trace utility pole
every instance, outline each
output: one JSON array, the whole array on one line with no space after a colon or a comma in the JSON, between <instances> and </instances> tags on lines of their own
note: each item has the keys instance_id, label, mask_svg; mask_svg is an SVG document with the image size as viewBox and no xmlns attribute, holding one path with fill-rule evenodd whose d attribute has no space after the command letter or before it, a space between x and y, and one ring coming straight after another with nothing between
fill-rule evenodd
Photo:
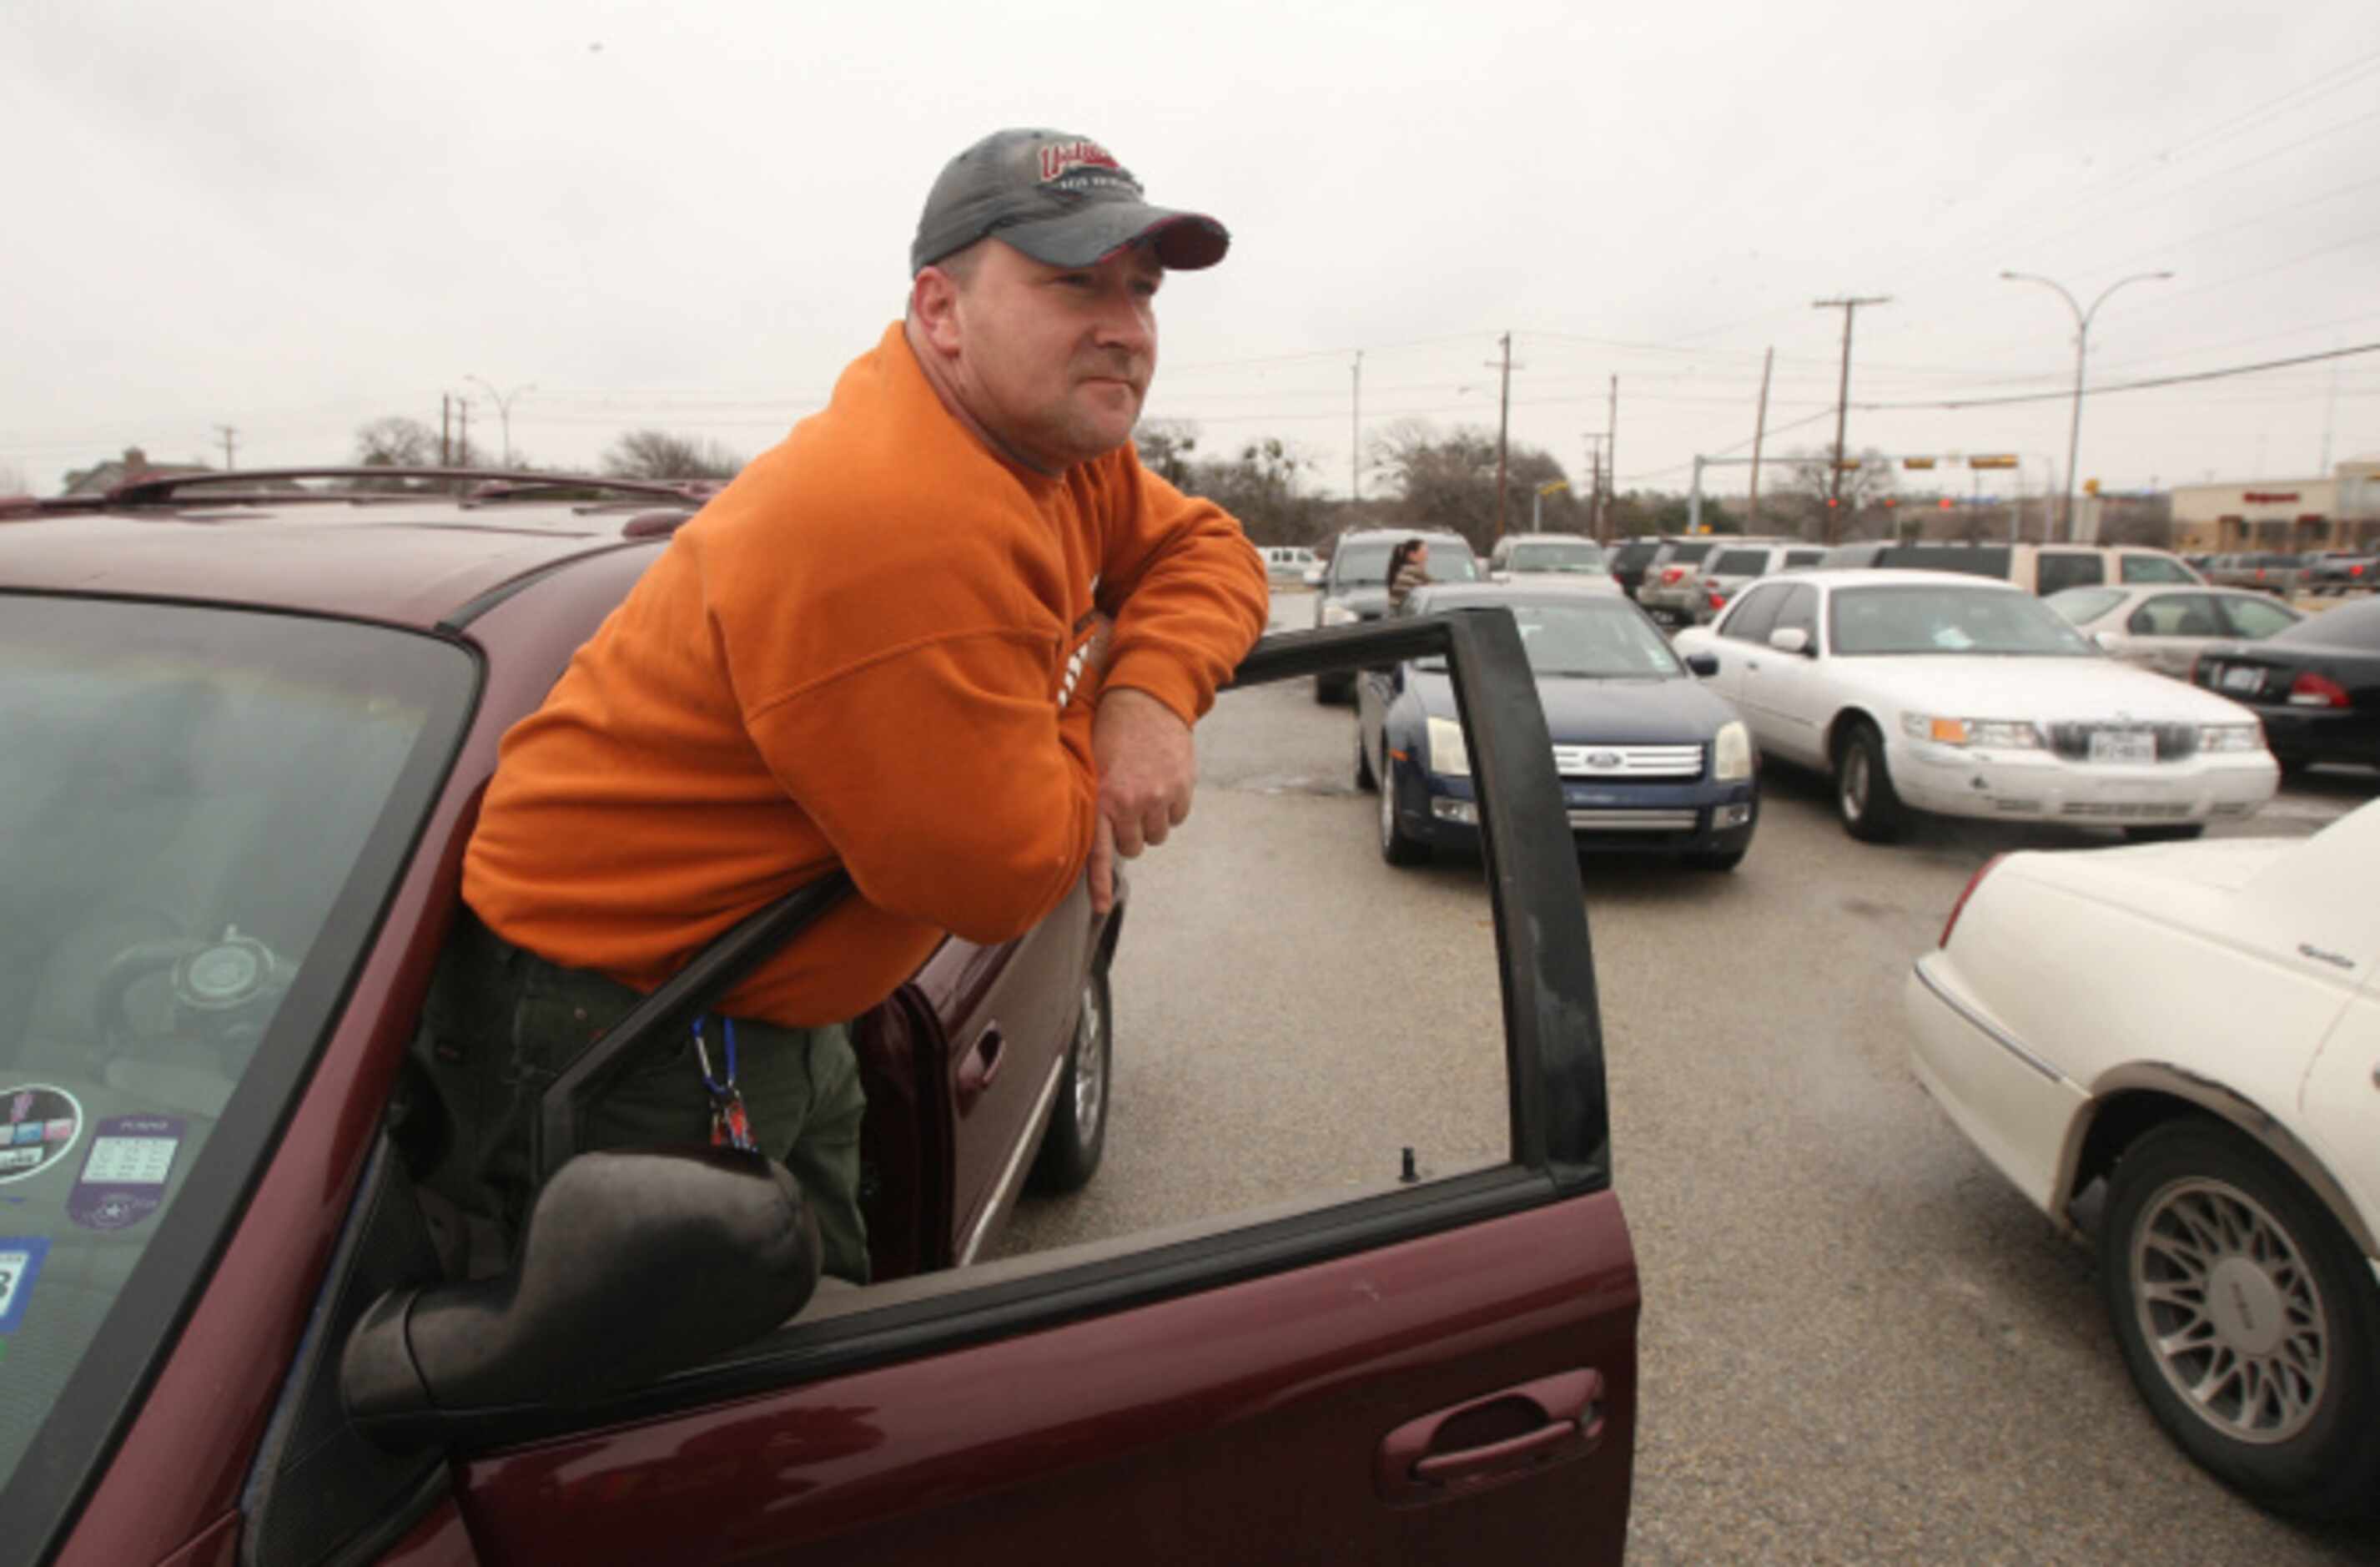
<instances>
[{"instance_id":1,"label":"utility pole","mask_svg":"<svg viewBox=\"0 0 2380 1567\"><path fill-rule=\"evenodd\" d=\"M1608 457L1608 477L1616 489L1616 451L1617 374L1610 375L1607 431L1603 448Z\"/></svg>"},{"instance_id":2,"label":"utility pole","mask_svg":"<svg viewBox=\"0 0 2380 1567\"><path fill-rule=\"evenodd\" d=\"M1604 480L1603 444L1606 438L1604 432L1585 431L1583 438L1587 443L1593 476L1589 497L1590 510L1590 529L1599 543L1607 538L1603 487Z\"/></svg>"},{"instance_id":3,"label":"utility pole","mask_svg":"<svg viewBox=\"0 0 2380 1567\"><path fill-rule=\"evenodd\" d=\"M440 437L440 464L441 468L452 466L451 429L451 395L442 393L442 402Z\"/></svg>"},{"instance_id":4,"label":"utility pole","mask_svg":"<svg viewBox=\"0 0 2380 1567\"><path fill-rule=\"evenodd\" d=\"M1760 465L1765 433L1766 413L1770 387L1774 351L1772 346L1767 349L1765 358L1753 448L1745 534L1757 533Z\"/></svg>"},{"instance_id":5,"label":"utility pole","mask_svg":"<svg viewBox=\"0 0 2380 1567\"><path fill-rule=\"evenodd\" d=\"M1512 334L1508 331L1499 339L1502 349L1500 368L1501 379L1497 486L1496 538L1500 540L1506 532L1506 484L1508 462L1510 378L1512 366L1511 356ZM1490 361L1488 368L1498 368L1496 362Z\"/></svg>"},{"instance_id":6,"label":"utility pole","mask_svg":"<svg viewBox=\"0 0 2380 1567\"><path fill-rule=\"evenodd\" d=\"M218 431L225 452L225 468L230 470L236 468L236 443L237 431L235 427L224 424L216 424L212 428Z\"/></svg>"},{"instance_id":7,"label":"utility pole","mask_svg":"<svg viewBox=\"0 0 2380 1567\"><path fill-rule=\"evenodd\" d=\"M1841 518L1840 493L1844 468L1849 371L1853 322L1856 309L1864 305L1878 305L1890 302L1889 297L1848 297L1838 299L1814 301L1813 309L1841 309L1845 314L1839 393L1838 425L1829 485L1828 514L1825 526L1826 542L1836 543Z\"/></svg>"},{"instance_id":8,"label":"utility pole","mask_svg":"<svg viewBox=\"0 0 2380 1567\"><path fill-rule=\"evenodd\" d=\"M469 467L471 453L468 436L469 408L468 399L458 395L455 399L457 422L457 466Z\"/></svg>"},{"instance_id":9,"label":"utility pole","mask_svg":"<svg viewBox=\"0 0 2380 1567\"><path fill-rule=\"evenodd\" d=\"M1354 357L1353 374L1354 397L1351 417L1351 500L1360 502L1360 395L1362 350L1356 350Z\"/></svg>"}]
</instances>

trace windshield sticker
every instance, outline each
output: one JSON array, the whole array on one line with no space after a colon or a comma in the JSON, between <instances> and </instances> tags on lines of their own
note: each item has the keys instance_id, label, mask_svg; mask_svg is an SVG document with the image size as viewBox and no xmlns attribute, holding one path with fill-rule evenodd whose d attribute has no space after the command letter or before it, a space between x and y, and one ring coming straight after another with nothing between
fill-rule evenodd
<instances>
[{"instance_id":1,"label":"windshield sticker","mask_svg":"<svg viewBox=\"0 0 2380 1567\"><path fill-rule=\"evenodd\" d=\"M80 1175L69 1194L67 1206L69 1221L85 1228L106 1231L126 1228L148 1217L162 1205L165 1183L185 1131L183 1118L160 1116L119 1116L98 1121Z\"/></svg>"},{"instance_id":2,"label":"windshield sticker","mask_svg":"<svg viewBox=\"0 0 2380 1567\"><path fill-rule=\"evenodd\" d=\"M33 1282L37 1277L50 1243L46 1237L0 1238L0 1335L14 1331L21 1321Z\"/></svg>"},{"instance_id":3,"label":"windshield sticker","mask_svg":"<svg viewBox=\"0 0 2380 1567\"><path fill-rule=\"evenodd\" d=\"M7 1120L0 1124L0 1184L23 1180L64 1160L74 1146L82 1124L82 1109L73 1096L63 1089L41 1084L0 1088L0 1103L6 1105Z\"/></svg>"}]
</instances>

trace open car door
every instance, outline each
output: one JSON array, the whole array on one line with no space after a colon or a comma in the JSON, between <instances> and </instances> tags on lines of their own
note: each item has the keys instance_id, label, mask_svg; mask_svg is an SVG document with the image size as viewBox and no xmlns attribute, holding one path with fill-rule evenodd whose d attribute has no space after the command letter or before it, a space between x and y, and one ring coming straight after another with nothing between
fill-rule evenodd
<instances>
[{"instance_id":1,"label":"open car door","mask_svg":"<svg viewBox=\"0 0 2380 1567\"><path fill-rule=\"evenodd\" d=\"M480 1561L863 1561L884 1563L1120 1559L1146 1564L1228 1561L1621 1561L1624 1544L1635 1417L1636 1269L1611 1178L1599 1018L1580 883L1535 685L1510 615L1489 611L1268 638L1240 671L1240 685L1449 655L1479 788L1504 1005L1512 1144L1504 1165L1437 1181L1384 1175L1378 1190L1329 1202L820 1296L792 1326L725 1360L586 1407L525 1412L455 1432L457 1500Z\"/></svg>"}]
</instances>

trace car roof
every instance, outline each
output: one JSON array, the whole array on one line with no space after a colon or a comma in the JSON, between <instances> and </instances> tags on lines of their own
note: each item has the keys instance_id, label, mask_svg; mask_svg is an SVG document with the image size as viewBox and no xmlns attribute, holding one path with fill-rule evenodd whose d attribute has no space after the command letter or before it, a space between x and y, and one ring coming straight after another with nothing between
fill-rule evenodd
<instances>
[{"instance_id":1,"label":"car roof","mask_svg":"<svg viewBox=\"0 0 2380 1567\"><path fill-rule=\"evenodd\" d=\"M1483 604L1517 603L1544 604L1569 603L1635 610L1633 602L1609 589L1548 581L1507 584L1488 582L1428 584L1415 590L1415 596L1437 609Z\"/></svg>"},{"instance_id":2,"label":"car roof","mask_svg":"<svg viewBox=\"0 0 2380 1567\"><path fill-rule=\"evenodd\" d=\"M2003 579L1960 572L1901 568L1836 567L1802 569L1778 580L1829 588L1880 586L1961 586L2021 593L2026 591Z\"/></svg>"},{"instance_id":3,"label":"car roof","mask_svg":"<svg viewBox=\"0 0 2380 1567\"><path fill-rule=\"evenodd\" d=\"M540 475L533 485L489 489L475 496L274 493L203 494L197 489L109 496L98 504L48 504L35 515L0 521L0 589L214 601L370 620L424 628L450 622L477 601L572 559L668 537L695 512L700 498L683 490L578 480L570 488L610 487L610 500L555 500L552 478Z\"/></svg>"},{"instance_id":4,"label":"car roof","mask_svg":"<svg viewBox=\"0 0 2380 1567\"><path fill-rule=\"evenodd\" d=\"M1417 537L1428 541L1452 541L1463 544L1467 551L1470 547L1468 541L1452 529L1436 526L1411 528L1367 528L1348 529L1338 535L1337 541L1342 544L1352 542L1366 542L1380 539L1400 540Z\"/></svg>"},{"instance_id":5,"label":"car roof","mask_svg":"<svg viewBox=\"0 0 2380 1567\"><path fill-rule=\"evenodd\" d=\"M1597 543L1592 537L1579 533L1554 531L1509 532L1501 541L1511 543L1536 542Z\"/></svg>"}]
</instances>

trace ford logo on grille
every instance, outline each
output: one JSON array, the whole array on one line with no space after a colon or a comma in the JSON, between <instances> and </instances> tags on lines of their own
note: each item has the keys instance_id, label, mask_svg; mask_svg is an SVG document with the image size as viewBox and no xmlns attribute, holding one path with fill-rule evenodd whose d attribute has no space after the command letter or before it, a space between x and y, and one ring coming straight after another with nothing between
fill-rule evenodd
<instances>
[{"instance_id":1,"label":"ford logo on grille","mask_svg":"<svg viewBox=\"0 0 2380 1567\"><path fill-rule=\"evenodd\" d=\"M1588 767L1597 771L1609 771L1621 767L1623 759L1620 753L1607 750L1589 752L1585 759Z\"/></svg>"}]
</instances>

